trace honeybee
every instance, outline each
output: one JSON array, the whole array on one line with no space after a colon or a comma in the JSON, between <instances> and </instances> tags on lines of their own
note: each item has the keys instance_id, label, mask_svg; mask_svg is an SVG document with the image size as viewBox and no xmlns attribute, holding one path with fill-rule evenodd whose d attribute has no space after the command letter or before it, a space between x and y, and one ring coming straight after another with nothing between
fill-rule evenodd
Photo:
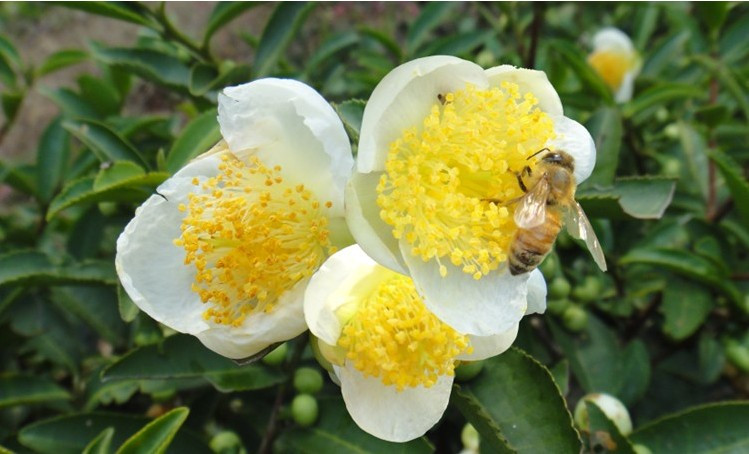
<instances>
[{"instance_id":1,"label":"honeybee","mask_svg":"<svg viewBox=\"0 0 749 454\"><path fill-rule=\"evenodd\" d=\"M513 276L534 270L550 251L563 223L572 237L584 240L588 249L601 270L606 271L607 267L602 249L593 229L582 208L574 198L576 187L574 175L574 157L563 151L544 148L527 159L543 152L548 152L539 160L535 173L527 166L517 175L519 185L526 194L517 199L518 206L514 214L514 221L518 227L510 246L509 269ZM523 177L529 177L530 184L526 185Z\"/></svg>"}]
</instances>

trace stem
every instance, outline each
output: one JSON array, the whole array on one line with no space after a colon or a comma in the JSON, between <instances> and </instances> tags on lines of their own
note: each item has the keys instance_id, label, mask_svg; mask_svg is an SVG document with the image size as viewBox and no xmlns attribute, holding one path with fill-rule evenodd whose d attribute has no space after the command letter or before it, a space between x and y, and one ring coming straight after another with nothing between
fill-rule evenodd
<instances>
[{"instance_id":1,"label":"stem","mask_svg":"<svg viewBox=\"0 0 749 454\"><path fill-rule=\"evenodd\" d=\"M296 341L292 358L287 367L288 377L286 381L279 386L271 413L269 418L268 425L257 452L260 454L271 454L271 445L277 435L280 412L287 391L290 387L293 380L293 372L300 360L309 338L306 333L299 336Z\"/></svg>"},{"instance_id":2,"label":"stem","mask_svg":"<svg viewBox=\"0 0 749 454\"><path fill-rule=\"evenodd\" d=\"M152 17L164 28L160 33L165 39L172 39L178 42L188 49L192 54L200 60L210 62L215 64L217 63L213 58L208 49L202 47L178 29L174 25L168 17L166 13L165 6L166 2L162 2L157 11Z\"/></svg>"},{"instance_id":3,"label":"stem","mask_svg":"<svg viewBox=\"0 0 749 454\"><path fill-rule=\"evenodd\" d=\"M712 159L708 159L708 196L706 208L706 215L708 220L713 220L716 216L716 171L715 164ZM718 91L718 82L716 76L712 75L710 83L710 105L715 105L717 101ZM709 137L708 144L708 148L713 151L716 147L716 142L712 128L708 131Z\"/></svg>"},{"instance_id":4,"label":"stem","mask_svg":"<svg viewBox=\"0 0 749 454\"><path fill-rule=\"evenodd\" d=\"M545 10L543 2L533 3L534 16L530 31L531 35L531 41L525 63L526 68L534 68L538 43L538 40Z\"/></svg>"}]
</instances>

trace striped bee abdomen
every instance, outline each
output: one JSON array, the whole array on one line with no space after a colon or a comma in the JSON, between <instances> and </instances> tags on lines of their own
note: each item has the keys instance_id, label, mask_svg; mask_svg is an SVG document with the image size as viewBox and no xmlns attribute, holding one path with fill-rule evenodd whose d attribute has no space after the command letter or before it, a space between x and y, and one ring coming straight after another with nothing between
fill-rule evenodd
<instances>
[{"instance_id":1,"label":"striped bee abdomen","mask_svg":"<svg viewBox=\"0 0 749 454\"><path fill-rule=\"evenodd\" d=\"M554 209L547 209L544 222L537 226L530 229L518 229L514 237L510 247L509 262L509 268L512 275L516 275L531 271L536 268L551 249L554 242L561 228L562 224L558 211Z\"/></svg>"}]
</instances>

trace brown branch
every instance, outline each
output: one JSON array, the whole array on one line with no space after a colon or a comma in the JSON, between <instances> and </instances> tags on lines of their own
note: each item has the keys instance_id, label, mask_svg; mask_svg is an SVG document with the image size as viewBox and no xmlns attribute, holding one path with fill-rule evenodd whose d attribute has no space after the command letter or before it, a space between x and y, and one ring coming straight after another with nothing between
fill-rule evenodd
<instances>
[{"instance_id":1,"label":"brown branch","mask_svg":"<svg viewBox=\"0 0 749 454\"><path fill-rule=\"evenodd\" d=\"M543 2L537 2L533 4L534 15L530 30L531 40L525 62L525 67L533 69L535 66L535 62L539 36L543 20L545 9Z\"/></svg>"}]
</instances>

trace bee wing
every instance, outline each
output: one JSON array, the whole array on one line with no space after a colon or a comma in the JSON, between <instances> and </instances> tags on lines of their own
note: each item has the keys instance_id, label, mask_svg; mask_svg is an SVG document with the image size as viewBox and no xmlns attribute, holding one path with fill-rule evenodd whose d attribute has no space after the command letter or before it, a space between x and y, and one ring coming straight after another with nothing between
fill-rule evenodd
<instances>
[{"instance_id":1,"label":"bee wing","mask_svg":"<svg viewBox=\"0 0 749 454\"><path fill-rule=\"evenodd\" d=\"M573 200L565 211L565 225L569 234L575 238L582 239L585 243L596 263L602 271L606 271L607 267L603 251L595 233L588 219L579 203Z\"/></svg>"},{"instance_id":2,"label":"bee wing","mask_svg":"<svg viewBox=\"0 0 749 454\"><path fill-rule=\"evenodd\" d=\"M519 205L514 214L514 221L518 227L526 229L532 228L542 224L545 220L547 199L550 190L550 186L546 178L541 178L521 199Z\"/></svg>"}]
</instances>

